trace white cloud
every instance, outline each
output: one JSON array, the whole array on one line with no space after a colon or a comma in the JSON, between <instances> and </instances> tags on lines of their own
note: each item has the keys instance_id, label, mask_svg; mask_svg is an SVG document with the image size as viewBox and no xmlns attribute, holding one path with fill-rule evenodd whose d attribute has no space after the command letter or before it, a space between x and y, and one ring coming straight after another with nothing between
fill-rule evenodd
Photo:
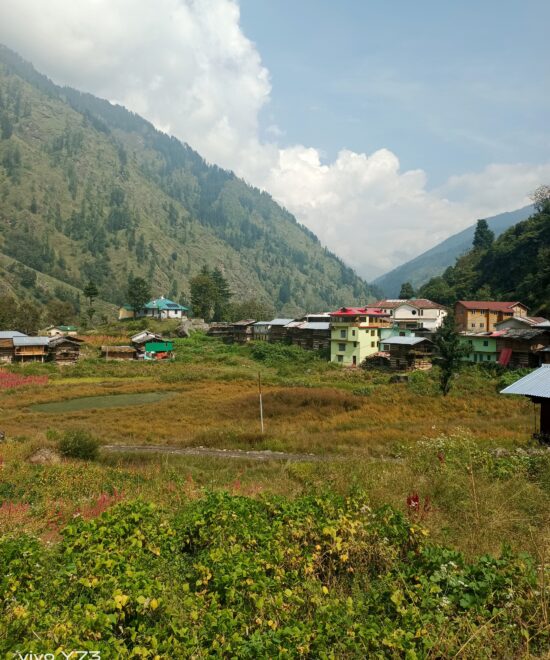
<instances>
[{"instance_id":1,"label":"white cloud","mask_svg":"<svg viewBox=\"0 0 550 660\"><path fill-rule=\"evenodd\" d=\"M369 155L342 150L331 164L322 163L320 150L301 145L280 149L276 143L284 131L274 124L265 131L272 142L260 142L258 117L271 92L269 75L254 44L241 32L238 2L234 0L104 0L48 0L4 0L0 5L0 39L57 81L120 103L151 120L155 125L189 143L208 160L231 169L255 185L268 190L331 248L362 274L371 278L410 258L471 223L473 219L527 204L526 193L550 178L550 166L493 165L481 172L455 176L437 190L429 191L423 170L400 171L398 157L384 148Z\"/></svg>"}]
</instances>

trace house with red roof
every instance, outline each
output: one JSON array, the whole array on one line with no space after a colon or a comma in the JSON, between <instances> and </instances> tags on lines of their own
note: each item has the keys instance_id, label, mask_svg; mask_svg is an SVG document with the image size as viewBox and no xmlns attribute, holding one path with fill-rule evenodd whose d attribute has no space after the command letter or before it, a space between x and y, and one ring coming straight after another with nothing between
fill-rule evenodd
<instances>
[{"instance_id":1,"label":"house with red roof","mask_svg":"<svg viewBox=\"0 0 550 660\"><path fill-rule=\"evenodd\" d=\"M338 310L330 313L331 336L330 340L331 350L331 361L347 366L358 366L367 357L379 351L382 328L392 328L391 316L381 310L368 307L343 307Z\"/></svg>"},{"instance_id":2,"label":"house with red roof","mask_svg":"<svg viewBox=\"0 0 550 660\"><path fill-rule=\"evenodd\" d=\"M526 306L518 301L509 302L493 301L468 301L460 300L455 305L455 317L457 330L461 332L492 332L496 329L496 325L507 319L515 317L526 317L528 310Z\"/></svg>"}]
</instances>

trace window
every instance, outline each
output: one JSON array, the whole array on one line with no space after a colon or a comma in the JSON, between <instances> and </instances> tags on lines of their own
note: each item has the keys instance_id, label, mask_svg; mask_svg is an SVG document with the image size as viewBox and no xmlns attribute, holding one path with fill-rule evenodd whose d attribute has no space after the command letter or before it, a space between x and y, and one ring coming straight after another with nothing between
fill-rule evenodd
<instances>
[{"instance_id":1,"label":"window","mask_svg":"<svg viewBox=\"0 0 550 660\"><path fill-rule=\"evenodd\" d=\"M389 352L390 348L391 347L387 344L385 344L383 345L383 349L385 352Z\"/></svg>"},{"instance_id":2,"label":"window","mask_svg":"<svg viewBox=\"0 0 550 660\"><path fill-rule=\"evenodd\" d=\"M417 311L413 309L412 311L411 309L411 314L414 315L418 314L417 313Z\"/></svg>"},{"instance_id":3,"label":"window","mask_svg":"<svg viewBox=\"0 0 550 660\"><path fill-rule=\"evenodd\" d=\"M344 352L346 349L346 345L343 343L339 343L338 348L338 349L340 352Z\"/></svg>"},{"instance_id":4,"label":"window","mask_svg":"<svg viewBox=\"0 0 550 660\"><path fill-rule=\"evenodd\" d=\"M376 331L372 329L371 330L370 332L371 336L375 336Z\"/></svg>"},{"instance_id":5,"label":"window","mask_svg":"<svg viewBox=\"0 0 550 660\"><path fill-rule=\"evenodd\" d=\"M354 348L358 347L357 346L357 342L354 342Z\"/></svg>"},{"instance_id":6,"label":"window","mask_svg":"<svg viewBox=\"0 0 550 660\"><path fill-rule=\"evenodd\" d=\"M419 311L419 316L423 316L423 311L425 310L421 309Z\"/></svg>"},{"instance_id":7,"label":"window","mask_svg":"<svg viewBox=\"0 0 550 660\"><path fill-rule=\"evenodd\" d=\"M337 361L341 363L342 361L343 363L343 357L342 355L338 355L337 357Z\"/></svg>"},{"instance_id":8,"label":"window","mask_svg":"<svg viewBox=\"0 0 550 660\"><path fill-rule=\"evenodd\" d=\"M346 338L346 330L340 330L340 338Z\"/></svg>"},{"instance_id":9,"label":"window","mask_svg":"<svg viewBox=\"0 0 550 660\"><path fill-rule=\"evenodd\" d=\"M356 334L356 332L354 328L352 331L352 336L355 336Z\"/></svg>"},{"instance_id":10,"label":"window","mask_svg":"<svg viewBox=\"0 0 550 660\"><path fill-rule=\"evenodd\" d=\"M484 340L483 343L484 346L487 347L488 347L489 343L488 344L488 340Z\"/></svg>"},{"instance_id":11,"label":"window","mask_svg":"<svg viewBox=\"0 0 550 660\"><path fill-rule=\"evenodd\" d=\"M371 347L372 347L374 348L376 344L376 342L372 341L371 342Z\"/></svg>"},{"instance_id":12,"label":"window","mask_svg":"<svg viewBox=\"0 0 550 660\"><path fill-rule=\"evenodd\" d=\"M474 328L475 328L475 323L471 323L471 327Z\"/></svg>"}]
</instances>

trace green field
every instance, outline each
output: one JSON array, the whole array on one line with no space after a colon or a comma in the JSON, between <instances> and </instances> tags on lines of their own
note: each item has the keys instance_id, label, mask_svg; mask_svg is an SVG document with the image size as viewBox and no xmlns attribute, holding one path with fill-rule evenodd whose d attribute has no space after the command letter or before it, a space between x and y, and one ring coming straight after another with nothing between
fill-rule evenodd
<instances>
[{"instance_id":1,"label":"green field","mask_svg":"<svg viewBox=\"0 0 550 660\"><path fill-rule=\"evenodd\" d=\"M11 369L24 374L48 374L48 384L0 391L0 414L7 441L0 448L0 597L0 650L8 656L15 650L39 653L98 648L104 657L543 657L548 644L549 455L530 445L534 409L523 399L498 395L505 376L473 366L460 373L448 398L437 393L437 373L414 373L407 382L393 383L386 371L344 370L311 353L280 345L230 346L196 334L189 340L176 340L176 359L173 363L103 362L90 357L71 367L36 365ZM285 452L313 458L299 461L212 456L100 451L95 461L66 458L56 464L33 464L27 460L41 448L54 449L75 432L104 444ZM262 376L265 434L260 432L258 374Z\"/></svg>"}]
</instances>

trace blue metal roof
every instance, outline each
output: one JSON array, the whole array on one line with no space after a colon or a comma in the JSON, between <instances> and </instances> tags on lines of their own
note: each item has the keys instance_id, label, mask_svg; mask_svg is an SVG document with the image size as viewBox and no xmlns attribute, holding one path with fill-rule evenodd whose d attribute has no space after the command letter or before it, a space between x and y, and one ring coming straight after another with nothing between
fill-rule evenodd
<instances>
[{"instance_id":1,"label":"blue metal roof","mask_svg":"<svg viewBox=\"0 0 550 660\"><path fill-rule=\"evenodd\" d=\"M501 390L500 394L516 394L520 395L544 398L550 398L550 363L540 367L511 385Z\"/></svg>"},{"instance_id":2,"label":"blue metal roof","mask_svg":"<svg viewBox=\"0 0 550 660\"><path fill-rule=\"evenodd\" d=\"M23 337L27 336L25 334L18 331L14 331L8 330L10 331L0 331L0 339L12 339L16 337Z\"/></svg>"},{"instance_id":3,"label":"blue metal roof","mask_svg":"<svg viewBox=\"0 0 550 660\"><path fill-rule=\"evenodd\" d=\"M282 318L277 318L270 321L270 325L273 326L285 326L292 322L295 319L289 318L288 319Z\"/></svg>"}]
</instances>

